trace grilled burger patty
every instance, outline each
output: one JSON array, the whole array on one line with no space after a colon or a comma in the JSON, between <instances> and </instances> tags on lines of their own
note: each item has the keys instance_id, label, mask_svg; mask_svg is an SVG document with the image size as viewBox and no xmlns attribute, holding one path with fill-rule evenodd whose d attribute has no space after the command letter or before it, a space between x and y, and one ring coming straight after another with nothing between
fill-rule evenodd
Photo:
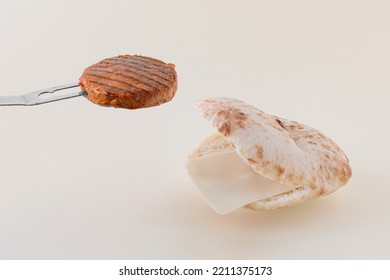
<instances>
[{"instance_id":1,"label":"grilled burger patty","mask_svg":"<svg viewBox=\"0 0 390 280\"><path fill-rule=\"evenodd\" d=\"M169 101L174 97L177 87L177 76L174 64L167 64L160 60L148 57L136 55L122 55L105 59L85 69L79 80L80 87L88 93L87 98L92 102L101 105L133 109L156 106Z\"/></svg>"}]
</instances>

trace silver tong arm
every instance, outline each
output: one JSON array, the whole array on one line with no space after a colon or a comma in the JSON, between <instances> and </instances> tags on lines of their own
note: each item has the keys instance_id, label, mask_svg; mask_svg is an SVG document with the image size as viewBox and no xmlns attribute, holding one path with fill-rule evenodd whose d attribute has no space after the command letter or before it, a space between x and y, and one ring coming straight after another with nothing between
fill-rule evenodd
<instances>
[{"instance_id":1,"label":"silver tong arm","mask_svg":"<svg viewBox=\"0 0 390 280\"><path fill-rule=\"evenodd\" d=\"M69 84L40 90L18 96L0 96L0 106L18 106L16 105L25 106L30 106L42 104L66 99L81 96L87 95L87 93L81 90L69 93L61 94L55 94L53 93L72 88L75 88L79 86L76 82L72 84Z\"/></svg>"}]
</instances>

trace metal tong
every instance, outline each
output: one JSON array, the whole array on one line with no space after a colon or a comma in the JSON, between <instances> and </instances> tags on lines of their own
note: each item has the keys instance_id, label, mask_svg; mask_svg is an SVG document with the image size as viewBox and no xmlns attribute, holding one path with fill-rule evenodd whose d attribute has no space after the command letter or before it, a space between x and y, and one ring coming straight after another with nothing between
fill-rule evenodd
<instances>
[{"instance_id":1,"label":"metal tong","mask_svg":"<svg viewBox=\"0 0 390 280\"><path fill-rule=\"evenodd\" d=\"M18 96L0 96L0 106L28 106L37 105L50 102L81 96L87 95L87 92L81 90L70 93L65 93L60 95L56 95L53 93L69 89L79 87L78 83L69 84L36 91L22 95Z\"/></svg>"}]
</instances>

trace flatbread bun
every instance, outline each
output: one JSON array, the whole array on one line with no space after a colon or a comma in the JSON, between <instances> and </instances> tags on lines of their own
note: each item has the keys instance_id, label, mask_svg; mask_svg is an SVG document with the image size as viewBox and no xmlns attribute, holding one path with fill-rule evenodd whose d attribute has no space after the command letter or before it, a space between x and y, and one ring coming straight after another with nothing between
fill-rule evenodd
<instances>
[{"instance_id":1,"label":"flatbread bun","mask_svg":"<svg viewBox=\"0 0 390 280\"><path fill-rule=\"evenodd\" d=\"M295 187L293 190L248 204L244 207L255 209L274 209L289 206L333 192L347 183L352 174L348 158L335 142L319 131L304 124L267 114L255 107L239 100L221 97L202 100L197 105L203 116L217 129L218 133L210 137L195 150L189 157L200 157L223 151L234 149L239 156L258 174L278 183Z\"/></svg>"}]
</instances>

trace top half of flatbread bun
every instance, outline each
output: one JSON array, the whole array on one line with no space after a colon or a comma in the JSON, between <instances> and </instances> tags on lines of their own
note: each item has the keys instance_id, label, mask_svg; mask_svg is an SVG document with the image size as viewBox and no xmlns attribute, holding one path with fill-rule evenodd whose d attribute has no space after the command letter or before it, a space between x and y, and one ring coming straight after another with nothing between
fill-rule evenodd
<instances>
[{"instance_id":1,"label":"top half of flatbread bun","mask_svg":"<svg viewBox=\"0 0 390 280\"><path fill-rule=\"evenodd\" d=\"M239 100L221 97L202 100L197 105L202 114L218 131L225 139L215 136L205 143L204 147L217 142L224 149L229 148L228 142L234 147L238 155L259 174L279 183L299 188L303 187L315 192L317 196L331 192L346 184L351 176L351 170L348 158L336 143L319 131L306 125L267 114L257 108ZM198 149L192 156L202 156L202 151Z\"/></svg>"}]
</instances>

